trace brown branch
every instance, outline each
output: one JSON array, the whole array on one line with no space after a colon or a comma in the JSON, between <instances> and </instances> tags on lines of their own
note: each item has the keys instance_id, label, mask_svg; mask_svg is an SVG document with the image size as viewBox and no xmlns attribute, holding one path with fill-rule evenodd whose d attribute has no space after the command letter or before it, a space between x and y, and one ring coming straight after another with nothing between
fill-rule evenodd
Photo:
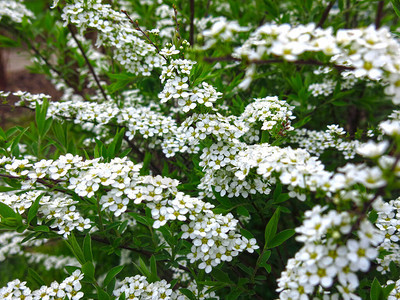
<instances>
[{"instance_id":1,"label":"brown branch","mask_svg":"<svg viewBox=\"0 0 400 300\"><path fill-rule=\"evenodd\" d=\"M345 20L345 28L349 28L350 26L350 14L351 0L346 0L346 10L344 14Z\"/></svg>"},{"instance_id":2,"label":"brown branch","mask_svg":"<svg viewBox=\"0 0 400 300\"><path fill-rule=\"evenodd\" d=\"M384 0L380 0L378 3L376 15L375 21L375 25L376 29L379 29L381 25L381 21L383 17Z\"/></svg>"},{"instance_id":3,"label":"brown branch","mask_svg":"<svg viewBox=\"0 0 400 300\"><path fill-rule=\"evenodd\" d=\"M173 18L175 22L177 37L179 41L181 37L180 36L180 31L177 15L177 9L174 3L173 6L174 12L174 16Z\"/></svg>"},{"instance_id":4,"label":"brown branch","mask_svg":"<svg viewBox=\"0 0 400 300\"><path fill-rule=\"evenodd\" d=\"M75 93L80 95L83 96L83 95L82 91L79 91L76 85L71 82L66 78L62 74L59 70L54 67L48 60L48 59L43 56L38 48L37 48L27 39L22 35L19 31L4 25L0 25L5 28L5 30L9 31L18 36L34 53L35 54L44 62L47 67L58 75L67 85L73 89Z\"/></svg>"},{"instance_id":5,"label":"brown branch","mask_svg":"<svg viewBox=\"0 0 400 300\"><path fill-rule=\"evenodd\" d=\"M93 67L88 58L81 44L78 39L77 39L72 27L69 23L67 26L67 27L69 30L81 53L93 77L102 94L105 101L109 100L102 86L101 85L99 80L95 72Z\"/></svg>"},{"instance_id":6,"label":"brown branch","mask_svg":"<svg viewBox=\"0 0 400 300\"><path fill-rule=\"evenodd\" d=\"M194 0L190 0L190 23L189 38L189 42L192 47L193 47L194 43L194 25L195 7L195 2Z\"/></svg>"},{"instance_id":7,"label":"brown branch","mask_svg":"<svg viewBox=\"0 0 400 300\"><path fill-rule=\"evenodd\" d=\"M204 58L204 61L209 63L216 62L227 61L231 61L244 62L248 64L256 64L258 65L276 63L281 63L290 62L285 60L277 58L278 59L258 60L244 60L230 56L228 55L229 56L217 57L208 57ZM315 60L294 60L296 61L291 61L292 63L300 65L307 65L328 66L334 68L340 71L349 70L353 70L356 68L352 67L339 65L327 63L325 63Z\"/></svg>"},{"instance_id":8,"label":"brown branch","mask_svg":"<svg viewBox=\"0 0 400 300\"><path fill-rule=\"evenodd\" d=\"M331 1L330 1L328 5L325 9L320 20L317 25L317 29L319 26L321 29L328 16L331 9L336 1L337 0L333 0Z\"/></svg>"},{"instance_id":9,"label":"brown branch","mask_svg":"<svg viewBox=\"0 0 400 300\"><path fill-rule=\"evenodd\" d=\"M154 254L153 253L149 251L133 248L126 245L120 245L118 248L124 249L141 254L149 258L150 257ZM107 240L103 238L96 236L91 236L92 241L93 240L101 243L110 245L110 242ZM190 273L190 270L186 267L182 265L178 264L179 268L180 269Z\"/></svg>"}]
</instances>

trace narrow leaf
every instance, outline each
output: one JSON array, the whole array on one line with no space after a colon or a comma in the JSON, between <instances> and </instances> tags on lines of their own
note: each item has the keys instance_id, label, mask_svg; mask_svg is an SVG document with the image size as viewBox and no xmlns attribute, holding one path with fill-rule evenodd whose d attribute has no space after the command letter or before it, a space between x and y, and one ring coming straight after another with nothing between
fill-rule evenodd
<instances>
[{"instance_id":1,"label":"narrow leaf","mask_svg":"<svg viewBox=\"0 0 400 300\"><path fill-rule=\"evenodd\" d=\"M280 246L280 245L295 234L295 230L291 229L287 229L280 232L269 242L268 247L268 248L272 248Z\"/></svg>"},{"instance_id":2,"label":"narrow leaf","mask_svg":"<svg viewBox=\"0 0 400 300\"><path fill-rule=\"evenodd\" d=\"M84 239L83 246L83 251L84 257L86 261L90 261L93 262L93 256L92 251L91 238L90 234L87 234Z\"/></svg>"},{"instance_id":3,"label":"narrow leaf","mask_svg":"<svg viewBox=\"0 0 400 300\"><path fill-rule=\"evenodd\" d=\"M111 282L113 278L123 270L124 266L115 266L117 267L113 267L107 274L105 279L104 280L103 286L105 287Z\"/></svg>"},{"instance_id":4,"label":"narrow leaf","mask_svg":"<svg viewBox=\"0 0 400 300\"><path fill-rule=\"evenodd\" d=\"M274 237L276 233L277 229L277 227L280 215L280 208L278 207L268 223L265 229L265 246L263 247L268 248L269 243Z\"/></svg>"}]
</instances>

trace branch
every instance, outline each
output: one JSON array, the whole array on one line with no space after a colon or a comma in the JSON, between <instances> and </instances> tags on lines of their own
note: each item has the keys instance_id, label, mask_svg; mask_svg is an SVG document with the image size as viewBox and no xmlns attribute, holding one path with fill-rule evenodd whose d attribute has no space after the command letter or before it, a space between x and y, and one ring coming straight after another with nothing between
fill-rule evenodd
<instances>
[{"instance_id":1,"label":"branch","mask_svg":"<svg viewBox=\"0 0 400 300\"><path fill-rule=\"evenodd\" d=\"M160 54L160 50L158 46L154 43L153 42L150 38L140 27L138 21L133 21L129 15L126 10L121 10L121 12L125 14L129 20L129 22L133 24L134 25L136 30L142 33L142 34L157 51L160 56L162 56L168 63L168 60L164 55Z\"/></svg>"},{"instance_id":2,"label":"branch","mask_svg":"<svg viewBox=\"0 0 400 300\"><path fill-rule=\"evenodd\" d=\"M60 183L64 183L64 181L45 178L47 179L47 181L41 178L35 178L21 177L5 174L0 174L0 178L5 178L21 180L35 180L35 183L38 182L49 188L54 191L56 191L72 196L76 195L78 197L83 200L85 199L74 192L71 190L66 189L56 188L56 185Z\"/></svg>"},{"instance_id":3,"label":"branch","mask_svg":"<svg viewBox=\"0 0 400 300\"><path fill-rule=\"evenodd\" d=\"M317 28L322 28L322 27L328 16L331 9L336 1L334 0L332 1L330 1L328 5L325 9L320 20L317 25Z\"/></svg>"},{"instance_id":4,"label":"branch","mask_svg":"<svg viewBox=\"0 0 400 300\"><path fill-rule=\"evenodd\" d=\"M231 61L244 62L248 64L256 64L258 65L276 63L281 63L290 62L279 58L275 59L261 60L244 60L237 58L236 58L229 55L228 56L218 57L208 57L204 58L204 61L210 63L214 62L227 61ZM340 71L349 70L353 70L356 68L352 67L333 64L325 63L315 60L294 60L296 61L291 61L292 63L300 65L309 65L328 66L336 69Z\"/></svg>"},{"instance_id":5,"label":"branch","mask_svg":"<svg viewBox=\"0 0 400 300\"><path fill-rule=\"evenodd\" d=\"M375 25L376 29L380 29L379 28L381 24L381 21L383 17L384 0L380 0L378 3L376 15L375 21Z\"/></svg>"},{"instance_id":6,"label":"branch","mask_svg":"<svg viewBox=\"0 0 400 300\"><path fill-rule=\"evenodd\" d=\"M9 31L16 35L23 40L24 43L44 62L47 67L58 75L60 79L64 80L65 83L74 90L75 93L80 95L83 96L83 93L77 89L77 86L71 82L57 69L43 56L38 48L37 48L27 39L18 31L14 29L7 26L1 25L1 26L5 28L5 30Z\"/></svg>"},{"instance_id":7,"label":"branch","mask_svg":"<svg viewBox=\"0 0 400 300\"><path fill-rule=\"evenodd\" d=\"M103 88L100 83L98 78L84 50L81 44L78 39L77 39L72 27L69 23L68 26L67 26L74 40L77 44L80 50L81 54L82 54L89 69L94 78L96 83L99 88L104 99L106 102L108 99L108 98Z\"/></svg>"},{"instance_id":8,"label":"branch","mask_svg":"<svg viewBox=\"0 0 400 300\"><path fill-rule=\"evenodd\" d=\"M175 22L177 35L177 39L180 40L180 32L179 25L177 17L177 9L174 3L173 5L174 12L174 16L173 18Z\"/></svg>"}]
</instances>

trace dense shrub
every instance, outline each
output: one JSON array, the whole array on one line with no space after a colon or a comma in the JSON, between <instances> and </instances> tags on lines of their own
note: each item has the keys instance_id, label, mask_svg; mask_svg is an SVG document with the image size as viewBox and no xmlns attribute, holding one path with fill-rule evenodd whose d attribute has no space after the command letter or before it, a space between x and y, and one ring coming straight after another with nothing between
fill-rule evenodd
<instances>
[{"instance_id":1,"label":"dense shrub","mask_svg":"<svg viewBox=\"0 0 400 300\"><path fill-rule=\"evenodd\" d=\"M187 1L149 0L103 1L99 0L13 1L0 1L1 46L24 47L32 54L31 71L45 74L62 95L58 100L42 93L0 91L4 107L17 106L33 112L30 125L0 128L0 284L0 299L295 299L400 299L400 194L400 111L395 109L400 102L400 46L396 33L400 5L399 1L284 1L262 0L245 1L193 0Z\"/></svg>"}]
</instances>

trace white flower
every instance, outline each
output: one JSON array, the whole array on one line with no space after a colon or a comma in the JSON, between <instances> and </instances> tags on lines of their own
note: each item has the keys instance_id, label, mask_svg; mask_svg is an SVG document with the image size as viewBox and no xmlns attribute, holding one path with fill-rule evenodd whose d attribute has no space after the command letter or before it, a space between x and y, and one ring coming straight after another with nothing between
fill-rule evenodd
<instances>
[{"instance_id":1,"label":"white flower","mask_svg":"<svg viewBox=\"0 0 400 300\"><path fill-rule=\"evenodd\" d=\"M347 256L352 263L354 267L355 267L364 272L368 271L370 265L370 261L376 258L378 254L376 248L370 246L369 241L365 240L357 241L352 239L347 241L347 248L349 252Z\"/></svg>"},{"instance_id":2,"label":"white flower","mask_svg":"<svg viewBox=\"0 0 400 300\"><path fill-rule=\"evenodd\" d=\"M380 156L386 151L389 146L389 141L385 140L381 142L377 143L371 140L366 143L361 145L356 148L357 153L365 157L374 158L376 158Z\"/></svg>"}]
</instances>

